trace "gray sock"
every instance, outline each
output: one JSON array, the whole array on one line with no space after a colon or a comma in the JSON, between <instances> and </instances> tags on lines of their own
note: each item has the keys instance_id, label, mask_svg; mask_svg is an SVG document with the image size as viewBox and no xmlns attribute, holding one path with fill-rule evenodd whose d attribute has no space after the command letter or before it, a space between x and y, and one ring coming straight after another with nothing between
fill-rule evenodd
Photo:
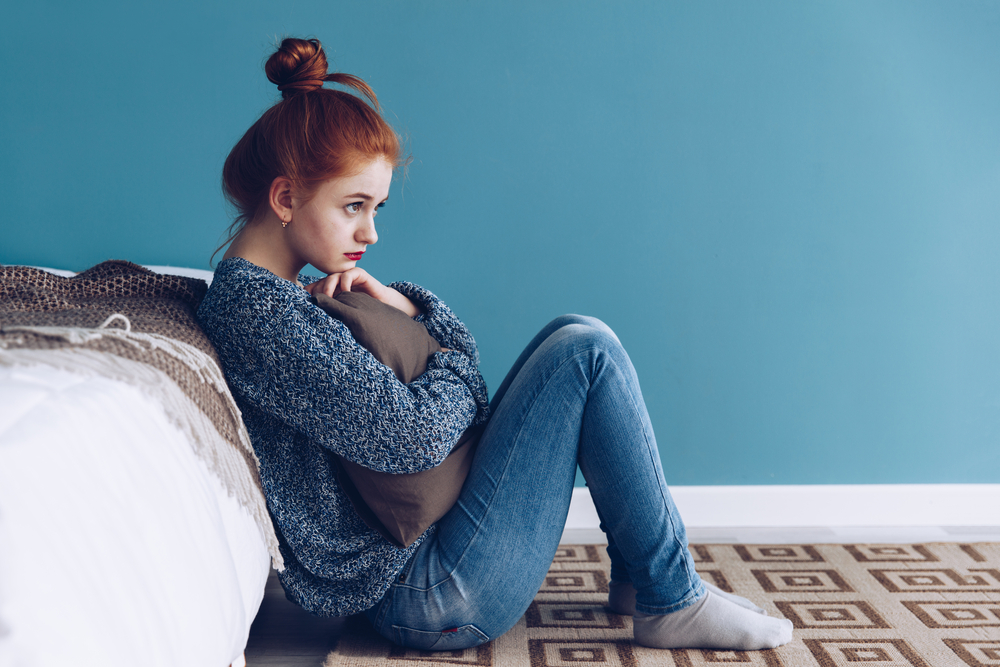
<instances>
[{"instance_id":1,"label":"gray sock","mask_svg":"<svg viewBox=\"0 0 1000 667\"><path fill-rule=\"evenodd\" d=\"M786 619L776 619L753 612L709 591L706 596L693 605L679 611L663 615L650 615L636 613L633 618L633 630L636 643L653 648L697 648L721 650L756 650L776 648L792 640L792 623Z\"/></svg>"},{"instance_id":2,"label":"gray sock","mask_svg":"<svg viewBox=\"0 0 1000 667\"><path fill-rule=\"evenodd\" d=\"M636 614L636 591L630 582L617 582L612 580L609 584L609 599L608 606L614 613L630 616ZM701 580L706 589L740 606L762 615L767 615L766 611L747 599L737 595L723 591L706 581Z\"/></svg>"}]
</instances>

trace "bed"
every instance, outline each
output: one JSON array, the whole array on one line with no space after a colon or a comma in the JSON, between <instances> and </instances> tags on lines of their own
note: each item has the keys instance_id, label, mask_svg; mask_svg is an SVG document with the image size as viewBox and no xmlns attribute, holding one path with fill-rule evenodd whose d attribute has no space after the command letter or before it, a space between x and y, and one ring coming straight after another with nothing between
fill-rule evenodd
<instances>
[{"instance_id":1,"label":"bed","mask_svg":"<svg viewBox=\"0 0 1000 667\"><path fill-rule=\"evenodd\" d=\"M250 625L260 605L270 567L283 568L246 432L211 348L193 318L211 273L108 261L77 275L53 270L0 266L0 666L96 665L242 666Z\"/></svg>"}]
</instances>

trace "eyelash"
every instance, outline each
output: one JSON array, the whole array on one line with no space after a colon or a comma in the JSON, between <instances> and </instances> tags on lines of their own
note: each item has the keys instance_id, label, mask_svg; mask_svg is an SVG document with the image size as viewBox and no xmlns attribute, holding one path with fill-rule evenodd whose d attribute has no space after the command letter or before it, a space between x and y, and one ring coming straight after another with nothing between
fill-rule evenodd
<instances>
[{"instance_id":1,"label":"eyelash","mask_svg":"<svg viewBox=\"0 0 1000 667\"><path fill-rule=\"evenodd\" d=\"M360 211L364 204L364 202L354 202L346 206L351 212L356 214ZM373 213L373 215L378 215L378 209L380 209L386 205L386 202L382 202L377 204Z\"/></svg>"}]
</instances>

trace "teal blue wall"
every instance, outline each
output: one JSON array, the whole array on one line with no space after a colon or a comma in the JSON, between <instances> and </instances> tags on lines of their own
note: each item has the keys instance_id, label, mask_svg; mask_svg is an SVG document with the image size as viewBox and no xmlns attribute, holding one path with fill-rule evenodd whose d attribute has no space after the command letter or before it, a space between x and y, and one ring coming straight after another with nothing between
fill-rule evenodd
<instances>
[{"instance_id":1,"label":"teal blue wall","mask_svg":"<svg viewBox=\"0 0 1000 667\"><path fill-rule=\"evenodd\" d=\"M333 65L370 81L393 123L408 139L413 163L380 217L382 239L362 263L376 278L420 281L446 299L478 335L487 382L495 388L524 343L552 316L572 311L598 315L615 328L637 367L671 484L1000 482L1000 38L1000 3L967 1L697 2L484 1L386 2L34 2L0 9L0 185L3 198L0 261L79 269L108 258L204 268L229 219L218 186L222 161L238 137L278 95L261 71L276 35L316 36L325 42Z\"/></svg>"}]
</instances>

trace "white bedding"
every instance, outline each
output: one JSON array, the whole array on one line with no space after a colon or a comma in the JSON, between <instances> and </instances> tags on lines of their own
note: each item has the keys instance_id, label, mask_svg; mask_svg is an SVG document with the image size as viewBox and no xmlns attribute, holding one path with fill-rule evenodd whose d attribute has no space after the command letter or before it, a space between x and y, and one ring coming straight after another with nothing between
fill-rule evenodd
<instances>
[{"instance_id":1,"label":"white bedding","mask_svg":"<svg viewBox=\"0 0 1000 667\"><path fill-rule=\"evenodd\" d=\"M261 602L271 561L258 524L196 455L181 431L169 421L162 407L133 385L101 377L88 377L46 366L0 366L0 666L94 665L104 667L147 665L224 667L241 661L251 623Z\"/></svg>"},{"instance_id":2,"label":"white bedding","mask_svg":"<svg viewBox=\"0 0 1000 667\"><path fill-rule=\"evenodd\" d=\"M161 409L132 386L102 378L86 378L44 367L25 369L0 367L0 403L4 408L0 429L0 546L0 664L23 665L229 665L243 653L250 625L260 604L270 562L256 523L208 471Z\"/></svg>"}]
</instances>

